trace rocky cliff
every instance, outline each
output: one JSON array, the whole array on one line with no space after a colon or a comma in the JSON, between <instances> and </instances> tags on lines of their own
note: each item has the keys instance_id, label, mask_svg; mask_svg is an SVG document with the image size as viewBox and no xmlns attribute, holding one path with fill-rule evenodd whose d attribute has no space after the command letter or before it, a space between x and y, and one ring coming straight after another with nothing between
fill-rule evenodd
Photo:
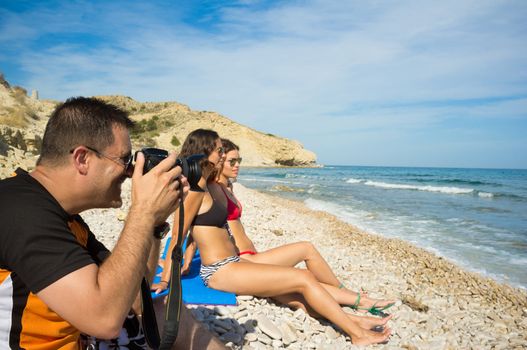
<instances>
[{"instance_id":1,"label":"rocky cliff","mask_svg":"<svg viewBox=\"0 0 527 350\"><path fill-rule=\"evenodd\" d=\"M139 149L144 146L158 147L178 151L188 132L198 128L206 128L215 130L223 137L228 138L240 146L242 156L244 160L244 166L316 166L316 154L305 149L299 142L260 132L237 123L215 112L193 111L188 106L175 102L150 102L142 103L125 96L97 96L99 98L117 105L128 111L137 124L131 135L134 149ZM0 75L0 178L7 176L17 165L31 170L39 153L40 141L48 118L58 101L38 100L38 92L33 92L29 98L26 90L20 87L13 87Z\"/></svg>"},{"instance_id":2,"label":"rocky cliff","mask_svg":"<svg viewBox=\"0 0 527 350\"><path fill-rule=\"evenodd\" d=\"M28 97L25 89L16 86L12 87L3 77L0 72L0 178L10 175L15 170L17 166L27 169L31 169L34 165L40 151L41 138L48 118L54 108L58 102L50 101L40 101L35 98Z\"/></svg>"}]
</instances>

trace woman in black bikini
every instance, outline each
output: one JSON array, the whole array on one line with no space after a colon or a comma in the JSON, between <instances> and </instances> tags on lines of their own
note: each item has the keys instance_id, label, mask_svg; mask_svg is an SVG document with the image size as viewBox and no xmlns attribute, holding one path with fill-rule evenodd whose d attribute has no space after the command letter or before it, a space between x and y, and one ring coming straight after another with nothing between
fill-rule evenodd
<instances>
[{"instance_id":1,"label":"woman in black bikini","mask_svg":"<svg viewBox=\"0 0 527 350\"><path fill-rule=\"evenodd\" d=\"M203 177L199 184L205 192L190 192L185 200L185 212L184 233L190 228L193 237L200 251L202 266L200 273L204 283L212 288L242 295L252 295L262 297L274 297L284 295L300 296L312 310L335 324L351 337L354 344L369 344L385 342L392 331L386 327L380 333L369 330L376 326L384 326L390 317L382 319L372 317L351 315L344 312L339 304L354 304L357 294L352 294L345 290L334 287L343 299L338 302L309 270L291 267L252 262L237 255L237 250L229 236L228 230L224 227L227 220L227 199L209 166L202 166ZM190 133L183 145L180 157L200 153L207 154L209 162L213 164L217 172L221 166L223 147L219 137L214 131L199 129ZM168 258L165 262L165 270L169 269L170 262ZM174 226L178 228L178 216L176 212ZM173 237L174 242L178 237Z\"/></svg>"}]
</instances>

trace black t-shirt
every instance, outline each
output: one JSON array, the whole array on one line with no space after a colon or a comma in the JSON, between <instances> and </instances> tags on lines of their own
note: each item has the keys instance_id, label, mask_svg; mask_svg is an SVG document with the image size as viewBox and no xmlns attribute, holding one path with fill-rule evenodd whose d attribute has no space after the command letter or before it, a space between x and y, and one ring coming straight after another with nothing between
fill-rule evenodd
<instances>
[{"instance_id":1,"label":"black t-shirt","mask_svg":"<svg viewBox=\"0 0 527 350\"><path fill-rule=\"evenodd\" d=\"M16 273L32 293L36 293L62 277L89 264L98 262L97 255L104 256L104 251L109 251L89 232L87 243L87 249L81 246L68 225L68 221L76 219L82 222L80 216L72 217L66 213L60 205L42 185L22 170L18 169L16 176L0 181L0 267Z\"/></svg>"},{"instance_id":2,"label":"black t-shirt","mask_svg":"<svg viewBox=\"0 0 527 350\"><path fill-rule=\"evenodd\" d=\"M37 346L42 349L78 349L79 331L47 307L35 294L56 281L70 273L90 264L98 264L109 255L109 251L98 241L79 215L70 216L43 186L26 172L18 169L17 175L0 181L0 348L24 348Z\"/></svg>"}]
</instances>

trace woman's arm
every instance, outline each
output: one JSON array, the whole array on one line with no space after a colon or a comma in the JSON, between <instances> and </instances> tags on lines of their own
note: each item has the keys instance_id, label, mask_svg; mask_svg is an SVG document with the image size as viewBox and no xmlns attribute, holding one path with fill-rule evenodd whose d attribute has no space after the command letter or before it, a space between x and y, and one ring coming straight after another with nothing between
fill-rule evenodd
<instances>
[{"instance_id":1,"label":"woman's arm","mask_svg":"<svg viewBox=\"0 0 527 350\"><path fill-rule=\"evenodd\" d=\"M187 275L190 271L191 264L197 249L197 247L192 235L192 234L188 237L187 241L187 245L183 256L183 264L181 270L181 275Z\"/></svg>"},{"instance_id":2,"label":"woman's arm","mask_svg":"<svg viewBox=\"0 0 527 350\"><path fill-rule=\"evenodd\" d=\"M170 280L172 265L172 258L171 260L172 251L176 245L178 239L179 221L179 207L174 214L174 222L172 228L172 234L170 244L164 262L163 270L160 283L152 285L152 290L154 290L158 293L168 288L168 285ZM202 203L205 192L190 191L184 202L184 219L182 240L184 240L187 235L191 224L194 218L197 214Z\"/></svg>"},{"instance_id":3,"label":"woman's arm","mask_svg":"<svg viewBox=\"0 0 527 350\"><path fill-rule=\"evenodd\" d=\"M229 220L228 223L233 236L235 246L239 252L248 251L256 252L257 251L251 239L247 235L244 229L243 225L239 219L234 220Z\"/></svg>"}]
</instances>

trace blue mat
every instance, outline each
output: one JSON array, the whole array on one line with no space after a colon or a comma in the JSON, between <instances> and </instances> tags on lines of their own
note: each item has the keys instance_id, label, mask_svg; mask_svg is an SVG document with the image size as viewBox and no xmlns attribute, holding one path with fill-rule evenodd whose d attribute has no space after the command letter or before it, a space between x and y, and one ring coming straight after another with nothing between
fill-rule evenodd
<instances>
[{"instance_id":1,"label":"blue mat","mask_svg":"<svg viewBox=\"0 0 527 350\"><path fill-rule=\"evenodd\" d=\"M181 281L183 294L182 297L184 303L189 304L225 305L236 305L236 298L235 294L221 291L206 287L203 283L199 274L201 264L201 260L198 249L192 261L189 274L182 276ZM160 283L160 276L158 276L162 271L162 267L158 266L156 271L156 275L154 279L154 283ZM163 252L161 258L165 259L170 242L170 238L168 238ZM159 294L151 293L154 299L168 295L168 289ZM186 247L186 241L183 246Z\"/></svg>"}]
</instances>

